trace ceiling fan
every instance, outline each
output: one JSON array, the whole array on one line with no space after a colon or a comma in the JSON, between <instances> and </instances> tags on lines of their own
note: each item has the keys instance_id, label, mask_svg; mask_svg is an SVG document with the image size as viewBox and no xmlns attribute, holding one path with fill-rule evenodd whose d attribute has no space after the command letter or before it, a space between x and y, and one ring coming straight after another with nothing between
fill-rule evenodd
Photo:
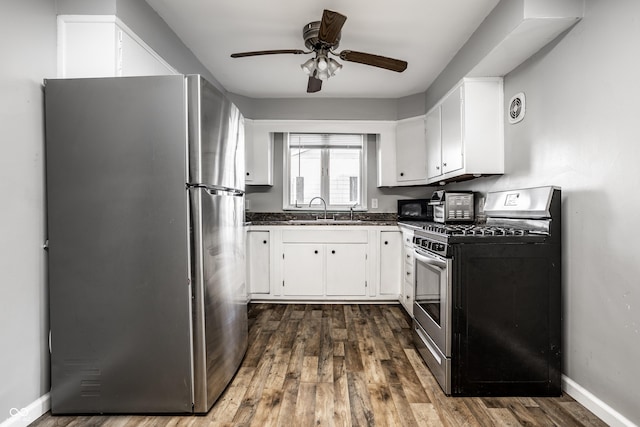
<instances>
[{"instance_id":1,"label":"ceiling fan","mask_svg":"<svg viewBox=\"0 0 640 427\"><path fill-rule=\"evenodd\" d=\"M231 54L231 58L279 54L306 54L315 53L315 57L306 61L300 66L309 76L307 92L312 93L320 91L322 86L322 81L336 74L343 67L335 59L327 57L330 54L336 56L345 61L354 62L399 72L403 72L407 67L407 62L400 60L382 56L349 50L344 50L336 53L341 37L341 30L347 17L337 12L324 10L321 21L315 21L303 26L303 38L308 51L296 49L268 50L244 52Z\"/></svg>"}]
</instances>

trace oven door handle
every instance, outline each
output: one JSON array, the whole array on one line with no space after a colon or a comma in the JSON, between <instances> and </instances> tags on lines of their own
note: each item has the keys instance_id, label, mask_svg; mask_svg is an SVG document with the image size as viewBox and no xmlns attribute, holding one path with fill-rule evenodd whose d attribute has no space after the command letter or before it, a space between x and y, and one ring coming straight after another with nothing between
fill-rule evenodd
<instances>
[{"instance_id":1,"label":"oven door handle","mask_svg":"<svg viewBox=\"0 0 640 427\"><path fill-rule=\"evenodd\" d=\"M436 256L431 255L427 255L420 251L414 249L414 255L417 260L425 264L434 266L439 268L443 270L446 268L446 261Z\"/></svg>"}]
</instances>

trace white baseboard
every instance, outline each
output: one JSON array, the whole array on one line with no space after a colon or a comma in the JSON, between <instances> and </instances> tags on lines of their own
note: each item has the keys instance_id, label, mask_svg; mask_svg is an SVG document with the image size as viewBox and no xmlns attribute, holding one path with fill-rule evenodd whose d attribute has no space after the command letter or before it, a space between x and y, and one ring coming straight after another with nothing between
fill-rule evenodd
<instances>
[{"instance_id":1,"label":"white baseboard","mask_svg":"<svg viewBox=\"0 0 640 427\"><path fill-rule=\"evenodd\" d=\"M565 375L562 375L562 388L566 393L593 413L610 426L615 427L638 427L637 425L612 408L593 394Z\"/></svg>"},{"instance_id":2,"label":"white baseboard","mask_svg":"<svg viewBox=\"0 0 640 427\"><path fill-rule=\"evenodd\" d=\"M0 427L26 427L48 411L50 408L50 395L47 393L34 401L24 408L12 408L10 412L10 417L0 424Z\"/></svg>"}]
</instances>

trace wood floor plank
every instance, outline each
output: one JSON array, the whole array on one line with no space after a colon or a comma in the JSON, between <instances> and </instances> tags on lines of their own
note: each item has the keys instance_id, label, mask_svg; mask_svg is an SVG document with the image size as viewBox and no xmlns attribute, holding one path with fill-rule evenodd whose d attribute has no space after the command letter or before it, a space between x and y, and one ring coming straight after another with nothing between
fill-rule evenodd
<instances>
[{"instance_id":1,"label":"wood floor plank","mask_svg":"<svg viewBox=\"0 0 640 427\"><path fill-rule=\"evenodd\" d=\"M231 386L226 389L222 396L207 415L207 416L211 421L224 422L232 422L242 402L247 389L247 386Z\"/></svg>"},{"instance_id":2,"label":"wood floor plank","mask_svg":"<svg viewBox=\"0 0 640 427\"><path fill-rule=\"evenodd\" d=\"M314 424L315 416L316 389L317 385L314 383L300 383L299 386L294 418L292 424L298 426L309 426Z\"/></svg>"},{"instance_id":3,"label":"wood floor plank","mask_svg":"<svg viewBox=\"0 0 640 427\"><path fill-rule=\"evenodd\" d=\"M577 402L572 400L573 401L559 402L558 401L558 405L570 414L581 423L584 425L589 425L593 424L593 414L589 411L583 406ZM607 424L599 420L600 421L599 425L606 426Z\"/></svg>"},{"instance_id":4,"label":"wood floor plank","mask_svg":"<svg viewBox=\"0 0 640 427\"><path fill-rule=\"evenodd\" d=\"M254 414L250 421L250 426L254 426L259 427L275 425L277 421L282 403L283 392L282 389L265 389L262 394L261 398Z\"/></svg>"},{"instance_id":5,"label":"wood floor plank","mask_svg":"<svg viewBox=\"0 0 640 427\"><path fill-rule=\"evenodd\" d=\"M315 411L315 418L314 425L331 427L335 425L334 418L334 405L335 400L334 395L334 387L333 383L325 383L321 382L317 384L316 392Z\"/></svg>"},{"instance_id":6,"label":"wood floor plank","mask_svg":"<svg viewBox=\"0 0 640 427\"><path fill-rule=\"evenodd\" d=\"M407 427L413 427L419 425L411 408L411 405L407 399L401 384L398 382L391 382L389 385L389 390L399 418L400 425Z\"/></svg>"},{"instance_id":7,"label":"wood floor plank","mask_svg":"<svg viewBox=\"0 0 640 427\"><path fill-rule=\"evenodd\" d=\"M536 413L532 412L529 408L525 407L520 400L516 399L504 398L499 398L495 400L497 400L500 404L501 407L509 410L520 424L526 426L531 426L550 425L548 424L541 424L537 416L536 418Z\"/></svg>"},{"instance_id":8,"label":"wood floor plank","mask_svg":"<svg viewBox=\"0 0 640 427\"><path fill-rule=\"evenodd\" d=\"M352 425L367 426L375 425L374 416L366 380L362 372L347 372L347 376L351 419Z\"/></svg>"},{"instance_id":9,"label":"wood floor plank","mask_svg":"<svg viewBox=\"0 0 640 427\"><path fill-rule=\"evenodd\" d=\"M517 427L521 426L521 425L510 410L505 408L492 408L487 410L494 422L496 426L497 425L508 427Z\"/></svg>"},{"instance_id":10,"label":"wood floor plank","mask_svg":"<svg viewBox=\"0 0 640 427\"><path fill-rule=\"evenodd\" d=\"M318 356L304 356L303 359L302 369L300 377L300 381L303 383L318 383Z\"/></svg>"},{"instance_id":11,"label":"wood floor plank","mask_svg":"<svg viewBox=\"0 0 640 427\"><path fill-rule=\"evenodd\" d=\"M402 425L388 385L377 383L369 383L367 387L368 389L376 426L390 426L390 427Z\"/></svg>"},{"instance_id":12,"label":"wood floor plank","mask_svg":"<svg viewBox=\"0 0 640 427\"><path fill-rule=\"evenodd\" d=\"M284 384L283 391L282 401L280 408L276 425L290 427L295 416L298 395L299 383L296 379L287 379Z\"/></svg>"},{"instance_id":13,"label":"wood floor plank","mask_svg":"<svg viewBox=\"0 0 640 427\"><path fill-rule=\"evenodd\" d=\"M273 361L273 363L265 383L265 388L272 389L282 389L286 377L290 359L291 357L291 350L286 348L279 348Z\"/></svg>"},{"instance_id":14,"label":"wood floor plank","mask_svg":"<svg viewBox=\"0 0 640 427\"><path fill-rule=\"evenodd\" d=\"M346 365L344 357L334 357L333 365L334 369L334 381L333 385L334 397L334 422L336 426L351 426L351 413L349 397L349 389Z\"/></svg>"},{"instance_id":15,"label":"wood floor plank","mask_svg":"<svg viewBox=\"0 0 640 427\"><path fill-rule=\"evenodd\" d=\"M418 425L423 426L437 427L446 425L443 423L434 407L432 403L410 403L410 407Z\"/></svg>"},{"instance_id":16,"label":"wood floor plank","mask_svg":"<svg viewBox=\"0 0 640 427\"><path fill-rule=\"evenodd\" d=\"M334 353L333 340L331 335L332 329L332 320L329 316L321 318L320 339L320 346L318 362L318 370L317 374L319 383L333 383L333 359ZM330 315L331 311L327 312L323 312Z\"/></svg>"},{"instance_id":17,"label":"wood floor plank","mask_svg":"<svg viewBox=\"0 0 640 427\"><path fill-rule=\"evenodd\" d=\"M446 396L413 346L410 318L399 305L317 304L249 304L249 347L241 366L230 384L207 415L183 415L53 416L47 413L33 423L33 427L146 427L174 427L281 426L285 427L314 425L357 426L474 426L487 427L497 425L550 426L605 426L602 421L566 394L556 398L518 397L484 397L462 398Z\"/></svg>"}]
</instances>

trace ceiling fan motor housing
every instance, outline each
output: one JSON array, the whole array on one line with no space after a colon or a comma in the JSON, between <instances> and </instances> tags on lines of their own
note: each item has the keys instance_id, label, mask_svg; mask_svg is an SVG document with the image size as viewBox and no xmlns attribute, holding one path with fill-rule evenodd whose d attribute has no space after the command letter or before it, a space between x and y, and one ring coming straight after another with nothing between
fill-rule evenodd
<instances>
[{"instance_id":1,"label":"ceiling fan motor housing","mask_svg":"<svg viewBox=\"0 0 640 427\"><path fill-rule=\"evenodd\" d=\"M321 21L314 21L304 26L302 32L305 45L308 49L312 51L327 50L334 50L338 48L341 37L341 32L337 35L335 42L331 44L324 42L319 39L319 32Z\"/></svg>"}]
</instances>

